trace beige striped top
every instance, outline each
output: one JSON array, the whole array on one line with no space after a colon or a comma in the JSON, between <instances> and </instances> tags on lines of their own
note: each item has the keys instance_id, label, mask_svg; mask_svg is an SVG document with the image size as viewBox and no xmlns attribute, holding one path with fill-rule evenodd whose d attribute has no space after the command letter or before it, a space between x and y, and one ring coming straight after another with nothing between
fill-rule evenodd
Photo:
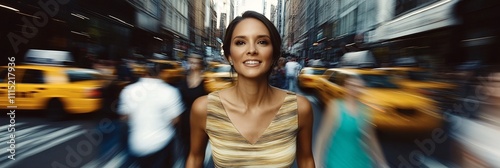
<instances>
[{"instance_id":1,"label":"beige striped top","mask_svg":"<svg viewBox=\"0 0 500 168\"><path fill-rule=\"evenodd\" d=\"M290 167L295 159L296 149L296 138L298 129L297 96L292 92L288 92L284 102L271 123L257 142L253 145L245 139L234 126L225 111L220 99L218 90L209 94L208 98L206 130L212 149L212 155L214 163L216 167Z\"/></svg>"}]
</instances>

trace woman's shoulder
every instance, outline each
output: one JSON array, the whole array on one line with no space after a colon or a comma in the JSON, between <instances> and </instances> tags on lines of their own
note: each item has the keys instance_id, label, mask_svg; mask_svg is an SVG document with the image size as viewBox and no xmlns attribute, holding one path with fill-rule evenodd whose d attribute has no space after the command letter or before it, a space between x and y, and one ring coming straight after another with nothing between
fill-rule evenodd
<instances>
[{"instance_id":1,"label":"woman's shoulder","mask_svg":"<svg viewBox=\"0 0 500 168\"><path fill-rule=\"evenodd\" d=\"M191 110L191 113L201 115L206 115L207 108L208 102L208 95L204 95L199 97L193 102Z\"/></svg>"}]
</instances>

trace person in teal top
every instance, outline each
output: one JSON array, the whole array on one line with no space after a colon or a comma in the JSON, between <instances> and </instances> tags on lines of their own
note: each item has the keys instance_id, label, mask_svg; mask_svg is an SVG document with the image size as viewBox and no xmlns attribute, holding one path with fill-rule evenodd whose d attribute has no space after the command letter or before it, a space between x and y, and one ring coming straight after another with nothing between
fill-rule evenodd
<instances>
[{"instance_id":1,"label":"person in teal top","mask_svg":"<svg viewBox=\"0 0 500 168\"><path fill-rule=\"evenodd\" d=\"M320 167L330 168L334 167L347 168L388 167L371 124L367 106L358 101L358 96L362 93L363 81L355 76L345 78L344 84L347 93L343 99L336 99L327 104L317 136L314 153L315 163Z\"/></svg>"}]
</instances>

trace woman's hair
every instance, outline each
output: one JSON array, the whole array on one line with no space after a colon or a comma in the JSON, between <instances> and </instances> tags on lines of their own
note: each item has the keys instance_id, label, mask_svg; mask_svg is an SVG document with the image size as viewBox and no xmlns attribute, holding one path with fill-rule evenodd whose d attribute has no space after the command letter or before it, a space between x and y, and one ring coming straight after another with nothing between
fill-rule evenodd
<instances>
[{"instance_id":1,"label":"woman's hair","mask_svg":"<svg viewBox=\"0 0 500 168\"><path fill-rule=\"evenodd\" d=\"M281 55L281 46L282 40L278 31L274 25L268 18L261 14L254 11L245 11L242 16L237 17L229 24L227 29L225 35L223 43L224 56L225 56L227 60L229 60L231 41L234 30L237 25L243 20L248 18L252 18L256 19L260 21L265 25L268 30L270 34L270 38L273 49L273 66L275 66L277 62ZM270 70L271 71L272 67Z\"/></svg>"}]
</instances>

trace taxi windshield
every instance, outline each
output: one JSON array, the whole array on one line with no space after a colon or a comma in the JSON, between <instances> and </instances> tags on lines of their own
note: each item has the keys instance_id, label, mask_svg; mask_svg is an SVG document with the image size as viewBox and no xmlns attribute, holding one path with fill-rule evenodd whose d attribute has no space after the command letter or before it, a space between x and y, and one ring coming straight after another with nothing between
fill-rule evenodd
<instances>
[{"instance_id":1,"label":"taxi windshield","mask_svg":"<svg viewBox=\"0 0 500 168\"><path fill-rule=\"evenodd\" d=\"M393 83L388 75L381 75L367 74L363 74L365 75L360 75L360 78L365 82L366 86L366 87L373 88L398 88L398 86L394 83Z\"/></svg>"},{"instance_id":2,"label":"taxi windshield","mask_svg":"<svg viewBox=\"0 0 500 168\"><path fill-rule=\"evenodd\" d=\"M305 71L304 69L304 74L308 74L319 75L323 75L326 70L316 69L306 69Z\"/></svg>"},{"instance_id":3,"label":"taxi windshield","mask_svg":"<svg viewBox=\"0 0 500 168\"><path fill-rule=\"evenodd\" d=\"M69 78L69 81L72 82L84 81L93 80L99 80L101 77L102 76L98 73L93 71L79 70L67 70L66 72Z\"/></svg>"}]
</instances>

